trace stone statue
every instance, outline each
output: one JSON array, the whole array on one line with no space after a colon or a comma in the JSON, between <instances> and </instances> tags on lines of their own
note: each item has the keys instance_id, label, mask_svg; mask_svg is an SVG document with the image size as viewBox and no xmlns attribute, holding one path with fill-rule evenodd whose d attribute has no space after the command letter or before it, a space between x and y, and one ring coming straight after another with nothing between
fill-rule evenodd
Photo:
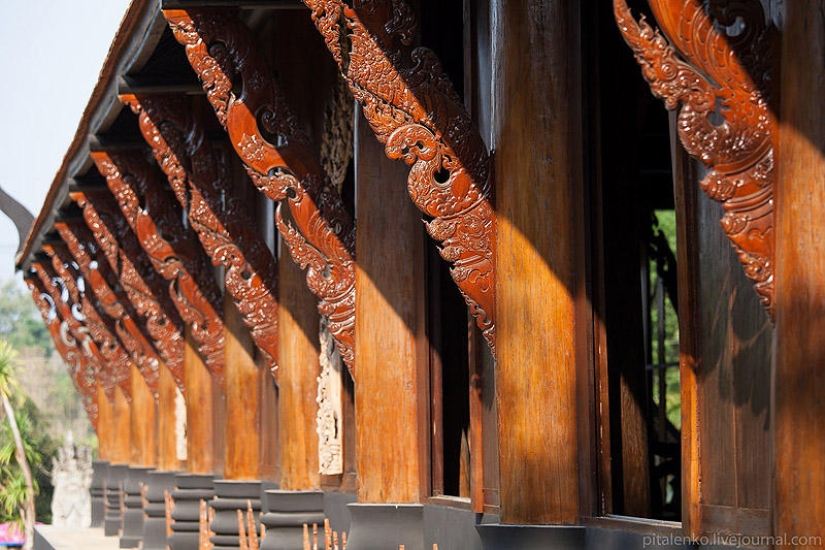
<instances>
[{"instance_id":1,"label":"stone statue","mask_svg":"<svg viewBox=\"0 0 825 550\"><path fill-rule=\"evenodd\" d=\"M58 455L55 459L51 477L54 487L54 492L51 505L52 515L52 523L56 526L85 528L91 525L91 500L90 489L92 478L92 453L90 448L86 446L74 446L70 436L67 441L58 451Z\"/></svg>"}]
</instances>

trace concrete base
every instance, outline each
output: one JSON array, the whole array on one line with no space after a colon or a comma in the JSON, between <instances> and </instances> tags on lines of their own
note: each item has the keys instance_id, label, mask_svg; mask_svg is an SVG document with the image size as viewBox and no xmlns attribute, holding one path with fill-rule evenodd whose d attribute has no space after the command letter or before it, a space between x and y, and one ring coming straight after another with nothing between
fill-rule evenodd
<instances>
[{"instance_id":1,"label":"concrete base","mask_svg":"<svg viewBox=\"0 0 825 550\"><path fill-rule=\"evenodd\" d=\"M176 489L172 493L174 504L172 534L168 539L169 550L199 550L199 517L201 500L211 501L214 496L214 476L210 474L180 474L175 476Z\"/></svg>"},{"instance_id":2,"label":"concrete base","mask_svg":"<svg viewBox=\"0 0 825 550\"><path fill-rule=\"evenodd\" d=\"M91 527L102 527L104 523L105 513L105 485L106 475L110 462L98 460L93 462L93 472L92 483L90 488L91 500Z\"/></svg>"},{"instance_id":3,"label":"concrete base","mask_svg":"<svg viewBox=\"0 0 825 550\"><path fill-rule=\"evenodd\" d=\"M154 468L136 467L130 467L124 485L124 498L123 529L120 540L120 548L138 548L142 542L144 518L143 499L142 492L147 480L148 473Z\"/></svg>"},{"instance_id":4,"label":"concrete base","mask_svg":"<svg viewBox=\"0 0 825 550\"><path fill-rule=\"evenodd\" d=\"M122 487L128 471L128 466L124 464L110 464L107 470L105 486L105 505L104 532L105 536L119 536L122 529L122 514L121 510L122 492Z\"/></svg>"},{"instance_id":5,"label":"concrete base","mask_svg":"<svg viewBox=\"0 0 825 550\"><path fill-rule=\"evenodd\" d=\"M167 546L165 495L166 491L171 495L174 489L176 472L152 471L147 476L146 504L144 508L145 516L143 527L143 550L165 550Z\"/></svg>"},{"instance_id":6,"label":"concrete base","mask_svg":"<svg viewBox=\"0 0 825 550\"><path fill-rule=\"evenodd\" d=\"M403 544L406 550L424 550L424 506L420 504L377 504L356 503L348 505L352 521L347 546L348 550L385 550L389 548L397 548Z\"/></svg>"},{"instance_id":7,"label":"concrete base","mask_svg":"<svg viewBox=\"0 0 825 550\"><path fill-rule=\"evenodd\" d=\"M261 508L262 482L257 480L246 481L228 480L215 481L215 499L208 504L215 512L214 519L210 526L215 535L210 539L213 545L213 550L231 550L239 548L239 535L237 511L242 510L245 519L249 504L251 504L255 520L255 528L259 533L259 515ZM245 531L247 524L244 518Z\"/></svg>"},{"instance_id":8,"label":"concrete base","mask_svg":"<svg viewBox=\"0 0 825 550\"><path fill-rule=\"evenodd\" d=\"M585 528L580 526L523 526L490 524L477 526L484 550L492 549L501 550L517 549L522 550L536 549L571 550L583 550L585 546Z\"/></svg>"},{"instance_id":9,"label":"concrete base","mask_svg":"<svg viewBox=\"0 0 825 550\"><path fill-rule=\"evenodd\" d=\"M313 523L319 525L319 547L324 547L323 535L324 515L324 493L320 491L294 491L266 490L264 497L264 514L260 520L266 527L266 535L260 550L303 550L303 525L306 524L311 527Z\"/></svg>"}]
</instances>

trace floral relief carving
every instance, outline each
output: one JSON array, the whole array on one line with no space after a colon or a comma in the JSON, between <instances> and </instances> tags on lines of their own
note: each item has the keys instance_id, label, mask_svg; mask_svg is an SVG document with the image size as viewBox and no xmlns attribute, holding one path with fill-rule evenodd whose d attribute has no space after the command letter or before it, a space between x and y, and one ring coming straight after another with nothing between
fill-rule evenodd
<instances>
[{"instance_id":1,"label":"floral relief carving","mask_svg":"<svg viewBox=\"0 0 825 550\"><path fill-rule=\"evenodd\" d=\"M142 317L148 334L179 387L184 387L184 340L182 323L176 311L172 307L168 295L159 285L152 268L140 262L139 246L113 199L99 194L89 196L82 192L73 192L69 195L82 209L86 223L105 255L110 267L137 313Z\"/></svg>"},{"instance_id":2,"label":"floral relief carving","mask_svg":"<svg viewBox=\"0 0 825 550\"><path fill-rule=\"evenodd\" d=\"M123 346L142 375L149 389L156 398L158 394L159 368L159 361L155 351L134 319L128 299L124 293L114 291L119 284L109 271L105 262L95 260L96 253L93 243L94 237L83 222L56 222L55 227L71 252L80 273L96 297L97 302L113 322L114 329Z\"/></svg>"},{"instance_id":3,"label":"floral relief carving","mask_svg":"<svg viewBox=\"0 0 825 550\"><path fill-rule=\"evenodd\" d=\"M221 315L221 294L211 274L211 267L203 254L190 245L195 239L194 234L183 226L180 214L173 209L174 199L162 193L160 182L151 171L148 163L136 152L119 152L115 153L93 152L92 157L100 173L105 179L127 223L131 227L157 273L167 281L170 298L184 322L189 326L193 339L199 343L198 349L213 377L222 382L224 370L224 326Z\"/></svg>"},{"instance_id":4,"label":"floral relief carving","mask_svg":"<svg viewBox=\"0 0 825 550\"><path fill-rule=\"evenodd\" d=\"M230 294L250 331L252 338L275 376L277 368L278 352L278 329L277 268L273 257L262 238L248 222L252 217L244 204L235 197L229 166L211 147L200 122L185 97L155 95L151 96L125 96L121 98L139 115L140 125L145 139L153 149L157 162L165 173L179 202L187 209L188 220L213 263L224 267L226 289Z\"/></svg>"},{"instance_id":5,"label":"floral relief carving","mask_svg":"<svg viewBox=\"0 0 825 550\"><path fill-rule=\"evenodd\" d=\"M30 273L24 279L54 343L55 348L63 359L68 368L69 375L80 397L92 425L97 430L98 413L96 367L85 354L78 342L70 333L67 322L62 320L58 313L57 308L36 275Z\"/></svg>"},{"instance_id":6,"label":"floral relief carving","mask_svg":"<svg viewBox=\"0 0 825 550\"><path fill-rule=\"evenodd\" d=\"M354 377L355 245L355 226L338 193L309 147L309 139L302 131L280 91L276 80L260 55L249 30L238 18L234 10L165 10L165 15L178 41L185 46L189 62L200 78L208 99L254 183L267 197L280 203L276 211L276 223L293 258L306 272L307 286L319 299L318 311L330 320L329 328L344 361ZM239 79L243 82L241 96L234 95L232 82Z\"/></svg>"},{"instance_id":7,"label":"floral relief carving","mask_svg":"<svg viewBox=\"0 0 825 550\"><path fill-rule=\"evenodd\" d=\"M614 13L620 31L633 52L654 95L664 100L667 109L678 110L678 133L685 150L704 164L709 171L699 184L708 196L722 203L725 210L721 225L769 315L774 316L774 239L773 187L775 179L774 152L777 122L770 108L767 92L770 79L771 47L773 28L768 25L759 2L710 2L709 11L697 0L650 0L652 11L661 28L661 33L642 18L636 21L624 0L614 0Z\"/></svg>"},{"instance_id":8,"label":"floral relief carving","mask_svg":"<svg viewBox=\"0 0 825 550\"><path fill-rule=\"evenodd\" d=\"M303 0L312 11L312 18L378 140L383 143L388 157L402 160L411 166L407 189L416 206L432 220L426 223L429 234L440 243L442 257L452 265L451 272L488 344L495 353L495 248L496 216L491 204L490 160L485 146L434 52L425 48L411 46L413 37L418 33L410 5L402 0L375 0L359 2L359 8L351 8L342 0Z\"/></svg>"},{"instance_id":9,"label":"floral relief carving","mask_svg":"<svg viewBox=\"0 0 825 550\"><path fill-rule=\"evenodd\" d=\"M99 381L109 400L113 402L115 387L121 387L127 399L131 400L131 361L114 334L112 329L103 319L92 299L85 291L88 283L83 281L84 289L82 293L77 283L81 277L68 250L62 245L44 245L44 251L51 257L53 273L52 281L58 280L65 286L69 299L74 305L72 309L82 321L82 329L87 331L96 346L88 348L94 353L100 367L99 374ZM62 293L55 288L57 295L56 300L61 300ZM52 289L48 287L45 280L41 278L51 295ZM82 330L78 330L74 334L76 338ZM63 320L70 320L67 316Z\"/></svg>"}]
</instances>

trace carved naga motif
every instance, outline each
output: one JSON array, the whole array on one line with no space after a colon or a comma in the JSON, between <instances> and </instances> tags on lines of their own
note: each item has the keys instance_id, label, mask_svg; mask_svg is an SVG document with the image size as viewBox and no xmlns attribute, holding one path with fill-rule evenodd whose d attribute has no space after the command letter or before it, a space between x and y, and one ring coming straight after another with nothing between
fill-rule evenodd
<instances>
[{"instance_id":1,"label":"carved naga motif","mask_svg":"<svg viewBox=\"0 0 825 550\"><path fill-rule=\"evenodd\" d=\"M119 282L111 277L106 264L95 259L96 254L91 233L83 222L56 222L55 227L71 252L78 266L79 271L94 294L102 310L112 319L115 332L134 363L138 368L152 394L157 398L159 379L159 361L154 349L135 321L130 302L122 291L118 292Z\"/></svg>"},{"instance_id":2,"label":"carved naga motif","mask_svg":"<svg viewBox=\"0 0 825 550\"><path fill-rule=\"evenodd\" d=\"M63 246L45 245L43 250L51 257L54 274L53 280L57 279L64 285L72 302L79 307L79 314L83 319L83 326L94 341L100 366L99 381L110 401L114 402L114 393L116 385L122 389L127 399L131 400L131 361L112 331L100 315L92 300L85 292L86 281L84 281L84 292L80 291L77 282L81 277L77 272L70 254ZM45 286L56 301L60 299L60 293L56 288L57 298L52 294L52 290ZM75 332L75 338L79 333Z\"/></svg>"},{"instance_id":3,"label":"carved naga motif","mask_svg":"<svg viewBox=\"0 0 825 550\"><path fill-rule=\"evenodd\" d=\"M329 319L329 329L344 360L354 378L355 246L355 226L339 195L308 146L309 139L299 130L297 122L281 94L275 79L259 54L250 31L238 18L233 10L165 10L164 14L178 41L185 46L190 63L201 80L208 99L228 133L233 146L243 162L254 184L269 198L280 203L276 212L276 224L295 262L306 270L307 287L319 298L318 311ZM241 96L236 96L231 88L237 76L243 83ZM285 204L289 209L288 219L282 210Z\"/></svg>"},{"instance_id":4,"label":"carved naga motif","mask_svg":"<svg viewBox=\"0 0 825 550\"><path fill-rule=\"evenodd\" d=\"M712 19L697 0L650 0L651 8L665 35L651 27L644 19L635 20L624 0L614 0L614 14L623 37L631 48L654 95L664 100L668 109L678 109L678 131L681 142L688 153L701 161L710 170L699 184L708 196L722 203L725 211L721 224L769 315L773 318L774 304L774 241L773 186L775 178L774 149L777 122L770 109L765 91L769 80L769 33L759 2L735 3L723 8L711 8Z\"/></svg>"},{"instance_id":5,"label":"carved naga motif","mask_svg":"<svg viewBox=\"0 0 825 550\"><path fill-rule=\"evenodd\" d=\"M425 224L431 236L441 244L440 255L452 264L451 273L491 348L495 354L495 254L496 216L491 203L490 161L486 148L434 52L422 47L410 47L417 28L410 7L402 0L382 0L362 1L359 8L351 8L342 0L303 0L312 11L312 18L379 141L384 144L388 158L401 159L412 166L408 180L408 190L416 206L431 219Z\"/></svg>"},{"instance_id":6,"label":"carved naga motif","mask_svg":"<svg viewBox=\"0 0 825 550\"><path fill-rule=\"evenodd\" d=\"M144 320L147 332L179 387L184 389L184 342L182 323L176 312L171 306L168 295L160 286L151 267L134 263L140 261L139 245L112 198L98 194L89 196L82 192L70 192L71 197L82 209L84 218L119 282L136 311Z\"/></svg>"},{"instance_id":7,"label":"carved naga motif","mask_svg":"<svg viewBox=\"0 0 825 550\"><path fill-rule=\"evenodd\" d=\"M249 223L252 218L243 204L235 195L229 168L207 141L203 126L193 112L187 97L155 94L151 96L121 96L122 100L139 116L141 129L145 139L152 148L157 162L166 175L178 200L187 213L190 224L197 234L203 247L214 264L225 267L225 288L231 295L255 343L275 376L277 368L279 335L278 328L277 268L273 257L263 240Z\"/></svg>"},{"instance_id":8,"label":"carved naga motif","mask_svg":"<svg viewBox=\"0 0 825 550\"><path fill-rule=\"evenodd\" d=\"M60 319L55 305L41 283L34 274L30 274L24 279L32 294L33 299L53 340L56 349L67 365L70 377L80 397L92 425L97 431L98 411L96 368L89 360L80 344L70 333L67 322Z\"/></svg>"},{"instance_id":9,"label":"carved naga motif","mask_svg":"<svg viewBox=\"0 0 825 550\"><path fill-rule=\"evenodd\" d=\"M151 167L137 152L119 152L115 153L93 152L92 157L100 173L104 177L124 216L157 272L168 281L170 297L184 322L190 327L192 336L199 344L199 351L213 377L222 384L224 373L224 325L220 315L221 295L211 273L211 268L202 253L190 246L195 236L182 225L180 215L174 211L172 201L161 190L160 182L151 171Z\"/></svg>"}]
</instances>

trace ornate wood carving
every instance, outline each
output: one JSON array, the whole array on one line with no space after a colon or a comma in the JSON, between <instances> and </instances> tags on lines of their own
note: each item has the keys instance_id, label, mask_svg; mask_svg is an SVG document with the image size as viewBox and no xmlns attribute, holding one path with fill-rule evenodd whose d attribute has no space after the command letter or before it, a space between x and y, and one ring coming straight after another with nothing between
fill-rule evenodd
<instances>
[{"instance_id":1,"label":"ornate wood carving","mask_svg":"<svg viewBox=\"0 0 825 550\"><path fill-rule=\"evenodd\" d=\"M214 264L225 267L225 288L231 295L258 348L266 360L274 376L277 370L278 340L277 268L272 255L261 237L248 222L253 218L234 192L229 166L210 145L203 128L187 97L177 95L121 96L140 117L140 127L147 142L152 147L156 160L166 175L177 198L187 213L189 221Z\"/></svg>"},{"instance_id":2,"label":"ornate wood carving","mask_svg":"<svg viewBox=\"0 0 825 550\"><path fill-rule=\"evenodd\" d=\"M38 278L36 274L30 273L24 279L32 294L33 299L53 340L56 349L67 365L70 377L80 397L92 425L97 431L98 412L97 391L98 385L96 375L97 369L81 346L80 342L72 336L67 321L61 320L56 306Z\"/></svg>"},{"instance_id":3,"label":"ornate wood carving","mask_svg":"<svg viewBox=\"0 0 825 550\"><path fill-rule=\"evenodd\" d=\"M63 246L45 245L43 250L51 257L53 273L49 274L51 281L59 280L66 290L69 298L75 306L71 308L82 320L82 327L72 331L76 339L83 330L87 331L96 346L89 348L93 351L100 367L98 378L110 402L114 403L114 390L116 386L121 387L127 399L131 399L131 361L110 329L103 320L89 296L78 287L77 282L80 276L77 272L70 254ZM47 280L41 277L45 287L56 302L61 299L61 292L54 287L55 295ZM68 316L63 320L69 320Z\"/></svg>"},{"instance_id":4,"label":"ornate wood carving","mask_svg":"<svg viewBox=\"0 0 825 550\"><path fill-rule=\"evenodd\" d=\"M184 388L184 339L182 322L170 302L168 295L161 287L151 266L136 264L142 256L139 252L140 247L111 196L96 195L91 197L81 192L72 192L71 197L83 210L84 219L108 261L110 267L137 312L144 321L147 332L179 387Z\"/></svg>"},{"instance_id":5,"label":"ornate wood carving","mask_svg":"<svg viewBox=\"0 0 825 550\"><path fill-rule=\"evenodd\" d=\"M412 166L408 182L410 196L421 211L432 220L425 223L431 236L441 243L440 255L452 264L451 273L491 348L495 353L495 275L496 215L491 203L490 159L480 135L472 126L470 118L433 51L411 45L416 33L416 25L410 6L402 0L375 0L360 2L360 8L351 8L342 0L303 0L312 11L312 18L379 141L384 144L388 158L401 159Z\"/></svg>"},{"instance_id":6,"label":"ornate wood carving","mask_svg":"<svg viewBox=\"0 0 825 550\"><path fill-rule=\"evenodd\" d=\"M80 273L96 297L99 305L106 314L112 319L115 332L134 363L138 368L152 394L157 398L158 392L159 361L155 351L134 319L134 314L125 293L115 291L120 286L118 279L106 276L111 274L104 262L98 262L95 258L98 252L93 242L94 238L83 222L56 222L55 227L74 257Z\"/></svg>"},{"instance_id":7,"label":"ornate wood carving","mask_svg":"<svg viewBox=\"0 0 825 550\"><path fill-rule=\"evenodd\" d=\"M320 344L320 357L321 372L318 378L316 428L318 439L319 472L324 475L335 475L344 473L343 458L343 426L341 364L341 360L333 344L331 335L326 326L325 319L322 319L319 332Z\"/></svg>"},{"instance_id":8,"label":"ornate wood carving","mask_svg":"<svg viewBox=\"0 0 825 550\"><path fill-rule=\"evenodd\" d=\"M145 159L137 152L93 152L92 157L99 171L105 178L127 222L135 233L138 241L147 254L155 269L169 283L169 294L182 319L190 326L193 338L199 343L199 351L212 375L222 383L224 368L224 326L221 316L221 294L211 274L211 267L204 256L190 244L196 239L192 232L183 227L180 213L174 211L172 198L164 196L160 182Z\"/></svg>"},{"instance_id":9,"label":"ornate wood carving","mask_svg":"<svg viewBox=\"0 0 825 550\"><path fill-rule=\"evenodd\" d=\"M309 140L299 129L295 118L281 95L276 81L256 49L252 35L232 10L205 10L168 10L164 13L178 41L185 46L190 63L201 80L209 100L255 185L271 199L280 202L276 215L276 224L294 259L306 272L308 288L319 298L319 311L329 319L329 327L343 359L354 376L354 346L355 272L354 268L355 226L337 191L330 183L319 163L307 146ZM238 79L243 80L242 96L235 96L232 83ZM285 203L289 209L289 220L282 210Z\"/></svg>"},{"instance_id":10,"label":"ornate wood carving","mask_svg":"<svg viewBox=\"0 0 825 550\"><path fill-rule=\"evenodd\" d=\"M773 212L774 152L777 122L769 107L766 92L770 76L770 31L760 4L736 2L727 6L713 6L709 15L697 0L650 0L650 5L664 35L649 25L644 19L635 20L624 0L614 0L614 14L623 37L631 48L654 95L664 100L667 109L678 110L678 130L680 139L687 152L705 164L710 170L699 184L708 196L722 203L726 212L721 224L770 316L774 309L774 216Z\"/></svg>"}]
</instances>

